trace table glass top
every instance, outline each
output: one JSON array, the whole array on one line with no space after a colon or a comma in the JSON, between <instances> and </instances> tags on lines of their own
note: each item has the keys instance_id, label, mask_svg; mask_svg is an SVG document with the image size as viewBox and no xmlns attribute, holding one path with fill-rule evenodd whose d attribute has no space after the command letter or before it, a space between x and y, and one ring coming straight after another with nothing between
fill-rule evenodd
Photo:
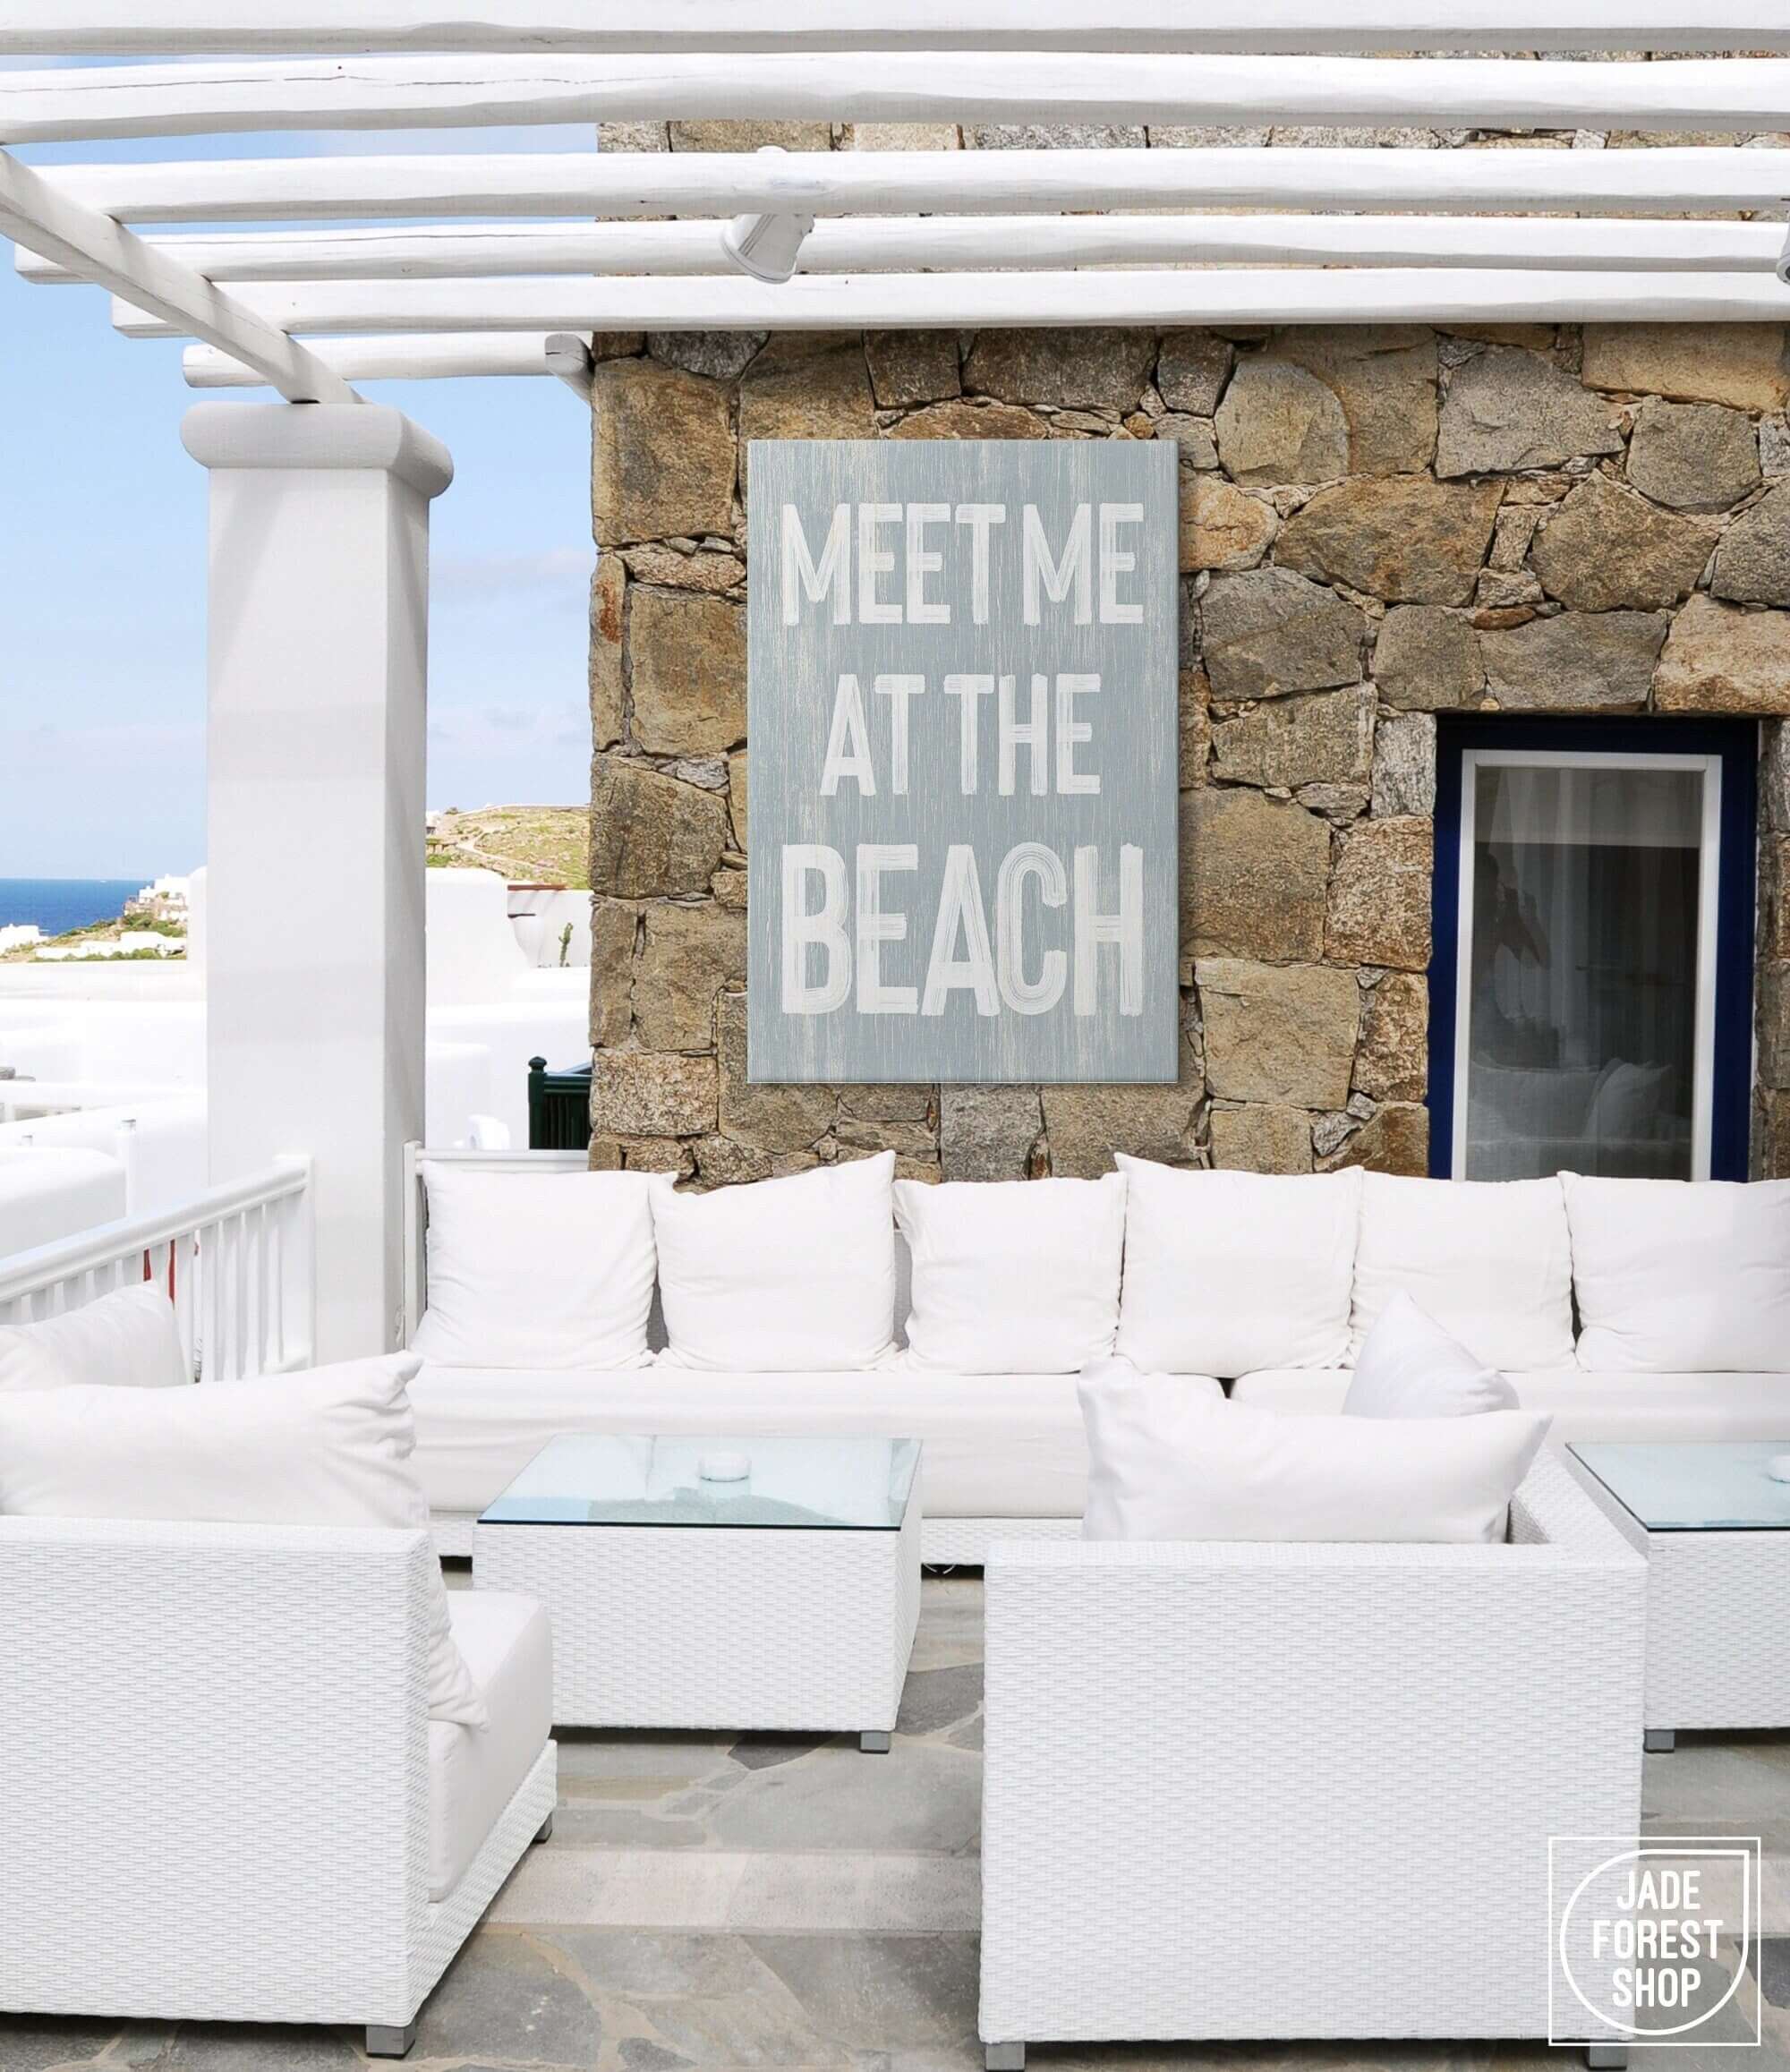
<instances>
[{"instance_id":1,"label":"table glass top","mask_svg":"<svg viewBox=\"0 0 1790 2072\"><path fill-rule=\"evenodd\" d=\"M550 1442L482 1514L480 1523L896 1531L903 1522L921 1451L916 1439L869 1437L619 1437L566 1434Z\"/></svg>"},{"instance_id":2,"label":"table glass top","mask_svg":"<svg viewBox=\"0 0 1790 2072\"><path fill-rule=\"evenodd\" d=\"M1790 1471L1790 1433L1780 1440L1762 1443L1578 1444L1568 1449L1649 1531L1790 1531L1790 1482L1771 1479L1767 1463L1780 1457Z\"/></svg>"}]
</instances>

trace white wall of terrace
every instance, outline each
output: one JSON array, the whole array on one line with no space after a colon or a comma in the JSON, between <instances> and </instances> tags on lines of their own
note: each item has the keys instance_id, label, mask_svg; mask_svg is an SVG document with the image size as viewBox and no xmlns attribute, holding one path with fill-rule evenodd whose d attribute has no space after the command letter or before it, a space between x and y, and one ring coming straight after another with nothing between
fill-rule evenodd
<instances>
[{"instance_id":1,"label":"white wall of terrace","mask_svg":"<svg viewBox=\"0 0 1790 2072\"><path fill-rule=\"evenodd\" d=\"M398 411L371 405L198 405L183 419L183 444L211 474L208 754L209 1166L214 1183L242 1175L297 1148L314 1157L319 1361L371 1354L397 1345L401 1333L403 1146L422 1134L424 1031L424 781L429 507L453 478L449 454ZM307 925L284 925L302 886Z\"/></svg>"}]
</instances>

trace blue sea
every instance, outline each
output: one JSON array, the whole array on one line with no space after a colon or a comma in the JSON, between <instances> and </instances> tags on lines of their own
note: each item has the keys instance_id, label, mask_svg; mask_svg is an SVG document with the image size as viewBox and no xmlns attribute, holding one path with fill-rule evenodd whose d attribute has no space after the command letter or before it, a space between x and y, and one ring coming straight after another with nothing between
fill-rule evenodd
<instances>
[{"instance_id":1,"label":"blue sea","mask_svg":"<svg viewBox=\"0 0 1790 2072\"><path fill-rule=\"evenodd\" d=\"M151 875L122 880L0 879L0 926L34 923L49 935L119 917L124 903L151 880Z\"/></svg>"}]
</instances>

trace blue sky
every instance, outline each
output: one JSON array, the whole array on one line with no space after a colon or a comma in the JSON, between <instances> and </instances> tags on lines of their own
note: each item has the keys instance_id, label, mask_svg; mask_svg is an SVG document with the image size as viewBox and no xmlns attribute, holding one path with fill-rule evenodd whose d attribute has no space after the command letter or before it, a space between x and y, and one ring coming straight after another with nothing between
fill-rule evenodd
<instances>
[{"instance_id":1,"label":"blue sky","mask_svg":"<svg viewBox=\"0 0 1790 2072\"><path fill-rule=\"evenodd\" d=\"M0 877L150 875L198 865L204 848L205 475L180 447L179 419L195 396L180 378L178 344L123 341L110 328L108 298L92 287L27 287L12 272L12 247L0 240ZM363 393L402 408L448 446L456 481L434 506L429 801L432 806L578 802L587 797L586 589L592 559L587 484L588 420L578 400L556 379L368 383ZM66 159L592 148L590 130L203 138L133 145L45 148L18 154L41 165Z\"/></svg>"}]
</instances>

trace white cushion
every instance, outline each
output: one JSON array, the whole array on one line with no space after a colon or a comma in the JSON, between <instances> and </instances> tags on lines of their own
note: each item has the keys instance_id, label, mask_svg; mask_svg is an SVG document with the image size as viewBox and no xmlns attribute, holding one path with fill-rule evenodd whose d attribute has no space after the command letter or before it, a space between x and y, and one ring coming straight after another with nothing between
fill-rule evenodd
<instances>
[{"instance_id":1,"label":"white cushion","mask_svg":"<svg viewBox=\"0 0 1790 2072\"><path fill-rule=\"evenodd\" d=\"M1581 1329L1577 1355L1582 1369L1607 1372L1790 1371L1790 1181L1735 1183L1592 1178L1563 1173Z\"/></svg>"},{"instance_id":2,"label":"white cushion","mask_svg":"<svg viewBox=\"0 0 1790 2072\"><path fill-rule=\"evenodd\" d=\"M430 1899L439 1902L452 1893L498 1820L538 1760L550 1733L553 1693L550 1627L544 1608L533 1598L497 1591L456 1590L447 1593L453 1639L484 1702L490 1723L484 1733L441 1719L429 1725Z\"/></svg>"},{"instance_id":3,"label":"white cushion","mask_svg":"<svg viewBox=\"0 0 1790 2072\"><path fill-rule=\"evenodd\" d=\"M1119 1153L1115 1160L1128 1181L1124 1268L1116 1351L1145 1371L1208 1374L1228 1378L1258 1368L1335 1365L1345 1356L1361 1181L1358 1169L1324 1176L1267 1176L1239 1172L1186 1172Z\"/></svg>"},{"instance_id":4,"label":"white cushion","mask_svg":"<svg viewBox=\"0 0 1790 2072\"><path fill-rule=\"evenodd\" d=\"M583 1377L558 1373L484 1375L472 1369L425 1367L410 1386L417 1420L417 1471L437 1514L459 1517L484 1509L552 1437L563 1432L636 1435L876 1434L917 1437L924 1446L917 1486L924 1517L1078 1518L1085 1502L1087 1459L1075 1376L966 1376L886 1369L872 1373L752 1373L678 1369L624 1370ZM1216 1403L1223 1399L1215 1380L1196 1377L1186 1384Z\"/></svg>"},{"instance_id":5,"label":"white cushion","mask_svg":"<svg viewBox=\"0 0 1790 2072\"><path fill-rule=\"evenodd\" d=\"M122 1389L85 1386L0 1393L0 1514L330 1526L427 1527L428 1505L411 1463L414 1432L405 1386L420 1362L405 1353L300 1373L177 1389ZM446 1592L434 1570L428 1701L431 1716L482 1727L485 1711L449 1634Z\"/></svg>"},{"instance_id":6,"label":"white cushion","mask_svg":"<svg viewBox=\"0 0 1790 2072\"><path fill-rule=\"evenodd\" d=\"M1091 1462L1084 1537L1093 1539L1472 1543L1502 1539L1509 1500L1547 1435L1547 1420L1513 1410L1462 1418L1313 1420L1212 1403L1170 1375L1144 1375L1117 1359L1088 1370L1079 1383Z\"/></svg>"},{"instance_id":7,"label":"white cushion","mask_svg":"<svg viewBox=\"0 0 1790 2072\"><path fill-rule=\"evenodd\" d=\"M1504 1375L1486 1366L1401 1291L1385 1303L1360 1350L1342 1407L1351 1415L1384 1418L1468 1415L1519 1407L1517 1394Z\"/></svg>"},{"instance_id":8,"label":"white cushion","mask_svg":"<svg viewBox=\"0 0 1790 2072\"><path fill-rule=\"evenodd\" d=\"M427 1305L413 1339L413 1350L432 1361L487 1367L605 1369L644 1363L656 1263L651 1196L670 1183L661 1176L621 1172L536 1173L466 1170L425 1163Z\"/></svg>"},{"instance_id":9,"label":"white cushion","mask_svg":"<svg viewBox=\"0 0 1790 2072\"><path fill-rule=\"evenodd\" d=\"M1364 1175L1351 1321L1353 1345L1358 1349L1391 1297L1400 1290L1485 1364L1507 1370L1565 1365L1573 1360L1571 1253L1564 1195L1557 1179L1477 1183L1368 1173Z\"/></svg>"},{"instance_id":10,"label":"white cushion","mask_svg":"<svg viewBox=\"0 0 1790 2072\"><path fill-rule=\"evenodd\" d=\"M1067 1179L938 1185L899 1181L893 1188L895 1215L912 1257L912 1306L907 1325L906 1366L959 1372L1073 1372L1111 1352L1117 1323L1124 1228L1125 1180L1116 1172L1095 1181Z\"/></svg>"},{"instance_id":11,"label":"white cushion","mask_svg":"<svg viewBox=\"0 0 1790 2072\"><path fill-rule=\"evenodd\" d=\"M661 1298L669 1343L661 1363L734 1371L853 1369L871 1366L892 1351L896 1277L892 1198L892 1152L792 1176L692 1194L657 1189L652 1198Z\"/></svg>"},{"instance_id":12,"label":"white cushion","mask_svg":"<svg viewBox=\"0 0 1790 2072\"><path fill-rule=\"evenodd\" d=\"M0 1327L0 1391L44 1389L75 1386L189 1386L193 1379L181 1345L173 1306L158 1287L146 1283L117 1291L80 1308L37 1323Z\"/></svg>"}]
</instances>

